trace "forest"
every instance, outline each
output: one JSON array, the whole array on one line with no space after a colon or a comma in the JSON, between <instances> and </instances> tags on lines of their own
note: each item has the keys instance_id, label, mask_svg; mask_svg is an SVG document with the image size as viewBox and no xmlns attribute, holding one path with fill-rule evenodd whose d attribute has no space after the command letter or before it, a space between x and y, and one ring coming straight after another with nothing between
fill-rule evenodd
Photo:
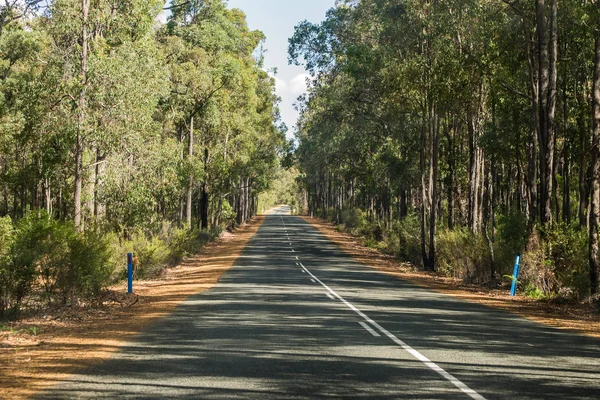
<instances>
[{"instance_id":1,"label":"forest","mask_svg":"<svg viewBox=\"0 0 600 400\"><path fill-rule=\"evenodd\" d=\"M223 0L162 1L158 0L5 0L0 6L0 318L16 318L24 308L93 302L107 285L124 277L126 252L134 252L137 278L156 276L165 266L174 265L225 229L242 224L258 212L258 194L268 189L271 176L280 169L279 160L288 145L280 119L274 80L263 66L263 32L249 30L243 11L228 8ZM167 8L170 15L164 25L156 17Z\"/></svg>"},{"instance_id":2,"label":"forest","mask_svg":"<svg viewBox=\"0 0 600 400\"><path fill-rule=\"evenodd\" d=\"M289 62L304 65L311 73L309 93L297 102L301 112L297 135L298 182L308 213L335 221L342 228L361 236L371 245L425 269L475 283L492 284L511 281L516 254L523 254L520 290L535 298L575 300L598 299L600 186L600 0L340 0L322 23L300 22L289 42Z\"/></svg>"}]
</instances>

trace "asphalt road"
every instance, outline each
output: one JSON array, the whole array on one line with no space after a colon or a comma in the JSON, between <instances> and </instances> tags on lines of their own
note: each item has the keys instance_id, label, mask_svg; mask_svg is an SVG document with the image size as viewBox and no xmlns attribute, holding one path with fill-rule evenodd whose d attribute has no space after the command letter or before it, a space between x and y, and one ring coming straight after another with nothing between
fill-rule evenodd
<instances>
[{"instance_id":1,"label":"asphalt road","mask_svg":"<svg viewBox=\"0 0 600 400\"><path fill-rule=\"evenodd\" d=\"M213 399L322 399L328 398L375 399L600 399L600 340L550 328L500 311L427 290L378 272L355 262L315 229L300 218L283 214L288 210L283 208L268 217L232 269L225 274L215 288L190 298L178 307L174 313L151 326L109 360L79 373L40 396L44 399L82 398Z\"/></svg>"}]
</instances>

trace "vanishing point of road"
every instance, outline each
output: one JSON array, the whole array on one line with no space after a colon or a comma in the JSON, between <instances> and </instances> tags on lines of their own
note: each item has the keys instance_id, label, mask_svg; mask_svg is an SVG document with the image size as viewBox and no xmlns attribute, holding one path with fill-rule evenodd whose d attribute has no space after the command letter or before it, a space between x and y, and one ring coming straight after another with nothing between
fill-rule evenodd
<instances>
[{"instance_id":1,"label":"vanishing point of road","mask_svg":"<svg viewBox=\"0 0 600 400\"><path fill-rule=\"evenodd\" d=\"M355 262L315 228L298 217L289 215L289 208L281 207L267 217L232 269L225 273L216 287L188 299L170 315L153 324L105 362L88 368L41 394L42 399L98 398L107 399L496 399L600 399L600 340L548 327L501 311L422 288Z\"/></svg>"}]
</instances>

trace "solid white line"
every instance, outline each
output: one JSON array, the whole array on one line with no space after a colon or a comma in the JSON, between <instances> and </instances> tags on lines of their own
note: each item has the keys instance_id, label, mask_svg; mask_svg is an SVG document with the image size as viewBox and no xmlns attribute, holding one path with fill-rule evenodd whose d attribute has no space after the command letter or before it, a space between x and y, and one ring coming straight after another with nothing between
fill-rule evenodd
<instances>
[{"instance_id":1,"label":"solid white line","mask_svg":"<svg viewBox=\"0 0 600 400\"><path fill-rule=\"evenodd\" d=\"M340 299L344 304L376 328L406 351L422 362L428 367L439 374L450 382L464 393L476 400L486 400L486 398L482 396L449 373L430 360L425 356L401 340L381 326L334 291L313 274L300 262L300 265L311 277L317 281L333 295Z\"/></svg>"},{"instance_id":2,"label":"solid white line","mask_svg":"<svg viewBox=\"0 0 600 400\"><path fill-rule=\"evenodd\" d=\"M381 335L374 330L368 325L365 322L359 321L359 323L361 326L375 337L380 337Z\"/></svg>"},{"instance_id":3,"label":"solid white line","mask_svg":"<svg viewBox=\"0 0 600 400\"><path fill-rule=\"evenodd\" d=\"M327 292L326 294L331 300L335 300L335 299L331 294Z\"/></svg>"}]
</instances>

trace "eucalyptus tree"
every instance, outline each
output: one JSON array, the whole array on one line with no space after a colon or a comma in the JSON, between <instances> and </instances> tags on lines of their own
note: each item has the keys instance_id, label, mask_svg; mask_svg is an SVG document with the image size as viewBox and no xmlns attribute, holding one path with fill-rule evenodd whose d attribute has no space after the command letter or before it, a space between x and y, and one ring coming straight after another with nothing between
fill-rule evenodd
<instances>
[{"instance_id":1,"label":"eucalyptus tree","mask_svg":"<svg viewBox=\"0 0 600 400\"><path fill-rule=\"evenodd\" d=\"M339 221L340 209L359 209L385 228L413 213L418 214L420 251L423 266L436 268L436 239L447 232L467 228L475 241L482 237L488 248L489 279L497 278L496 264L497 238L508 234L499 230L498 221L516 216L528 225L524 235L532 238L530 246L553 247L545 243L557 231L577 218L580 226L595 225L597 205L590 205L596 198L594 163L594 117L589 114L593 104L596 26L596 2L540 0L506 1L471 0L463 1L362 0L338 2L320 25L301 21L289 43L290 62L303 63L313 76L311 87L301 106L303 111L298 125L298 158L311 212L319 212ZM597 254L596 227L591 227L592 254ZM537 268L551 270L558 261L551 260ZM590 271L597 270L596 256L590 256ZM551 257L552 250L543 250L543 257Z\"/></svg>"}]
</instances>

